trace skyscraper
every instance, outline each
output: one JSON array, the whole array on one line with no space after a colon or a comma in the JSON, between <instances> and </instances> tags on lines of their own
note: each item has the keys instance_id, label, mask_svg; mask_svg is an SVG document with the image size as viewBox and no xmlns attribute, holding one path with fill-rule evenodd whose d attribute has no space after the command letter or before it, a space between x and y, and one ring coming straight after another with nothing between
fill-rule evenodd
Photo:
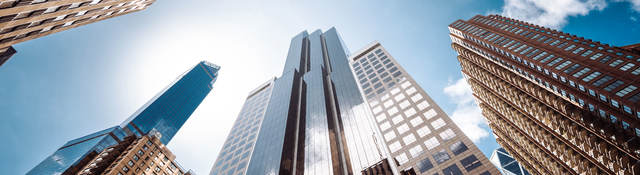
<instances>
[{"instance_id":1,"label":"skyscraper","mask_svg":"<svg viewBox=\"0 0 640 175\"><path fill-rule=\"evenodd\" d=\"M211 170L210 174L223 174L227 173L232 174L244 174L249 161L254 149L258 134L265 112L268 103L273 89L273 84L275 79L272 79L250 92L224 144Z\"/></svg>"},{"instance_id":2,"label":"skyscraper","mask_svg":"<svg viewBox=\"0 0 640 175\"><path fill-rule=\"evenodd\" d=\"M71 170L86 166L86 157L94 156L108 147L124 142L127 136L134 136L141 137L147 135L152 132L161 136L159 141L163 144L167 144L206 96L211 90L213 84L217 78L217 73L220 67L207 62L203 61L182 75L174 82L136 112L120 126L117 126L82 137L68 142L27 173L35 175L46 174L67 174Z\"/></svg>"},{"instance_id":3,"label":"skyscraper","mask_svg":"<svg viewBox=\"0 0 640 175\"><path fill-rule=\"evenodd\" d=\"M499 149L494 150L490 158L490 161L499 168L502 173L506 175L530 175L527 170L522 167L507 151L502 148L497 148Z\"/></svg>"},{"instance_id":4,"label":"skyscraper","mask_svg":"<svg viewBox=\"0 0 640 175\"><path fill-rule=\"evenodd\" d=\"M243 126L244 121L237 122L232 131L210 174L355 174L386 157L381 145L376 142L380 138L370 121L372 117L360 93L348 63L347 50L334 27L324 33L319 30L309 34L305 31L299 34L292 39L282 75L268 84L269 89L261 88L264 93L270 93L270 97L249 97L238 120L244 120L248 114L244 111L258 109L255 115L263 115L259 127L253 125ZM239 132L243 128L258 128L257 138L253 147L252 137L236 136L241 133L253 134L253 132ZM240 146L250 151L246 171L235 162L243 163L247 159L242 151L237 151ZM242 153L241 156L231 156L231 152ZM254 98L261 102L253 103Z\"/></svg>"},{"instance_id":5,"label":"skyscraper","mask_svg":"<svg viewBox=\"0 0 640 175\"><path fill-rule=\"evenodd\" d=\"M458 20L449 25L450 35L453 42L452 47L457 51L462 71L471 87L489 124L497 138L498 143L506 150L532 174L640 174L640 124L638 119L640 115L640 92L639 88L640 58L636 46L616 47L555 30L496 15L484 16L478 15L467 21Z\"/></svg>"},{"instance_id":6,"label":"skyscraper","mask_svg":"<svg viewBox=\"0 0 640 175\"><path fill-rule=\"evenodd\" d=\"M366 98L375 118L376 123L384 138L383 142L388 148L394 164L398 165L398 170L403 174L435 174L439 173L446 174L500 174L497 170L473 143L453 122L416 82L378 42L374 42L351 56L349 61L363 94Z\"/></svg>"},{"instance_id":7,"label":"skyscraper","mask_svg":"<svg viewBox=\"0 0 640 175\"><path fill-rule=\"evenodd\" d=\"M0 2L0 56L0 66L10 58L16 51L10 46L21 42L37 38L86 24L142 10L148 6L155 2L155 0L68 0L64 1L52 0L8 0Z\"/></svg>"}]
</instances>

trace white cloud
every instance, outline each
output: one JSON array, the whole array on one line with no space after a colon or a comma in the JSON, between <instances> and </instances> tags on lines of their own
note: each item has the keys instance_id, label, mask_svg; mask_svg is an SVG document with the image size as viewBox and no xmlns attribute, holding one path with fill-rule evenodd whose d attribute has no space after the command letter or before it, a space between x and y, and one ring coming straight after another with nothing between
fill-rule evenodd
<instances>
[{"instance_id":1,"label":"white cloud","mask_svg":"<svg viewBox=\"0 0 640 175\"><path fill-rule=\"evenodd\" d=\"M456 105L456 107L454 111L450 117L458 126L473 142L477 142L481 139L489 136L489 132L486 128L488 127L484 118L481 113L481 110L475 102L473 97L471 88L463 78L462 78L444 88L444 93L448 95L452 99Z\"/></svg>"},{"instance_id":2,"label":"white cloud","mask_svg":"<svg viewBox=\"0 0 640 175\"><path fill-rule=\"evenodd\" d=\"M567 22L567 18L571 16L583 16L594 10L603 10L607 5L606 0L529 0L504 0L505 3L501 13L504 16L510 17L540 25L552 28L558 29L564 26ZM635 4L636 9L640 9L640 0L627 0Z\"/></svg>"}]
</instances>

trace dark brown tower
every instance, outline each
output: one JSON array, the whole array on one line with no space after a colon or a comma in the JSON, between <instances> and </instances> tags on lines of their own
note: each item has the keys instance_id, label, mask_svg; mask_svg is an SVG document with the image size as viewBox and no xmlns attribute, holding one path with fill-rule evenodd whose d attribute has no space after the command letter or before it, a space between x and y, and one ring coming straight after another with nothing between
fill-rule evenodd
<instances>
[{"instance_id":1,"label":"dark brown tower","mask_svg":"<svg viewBox=\"0 0 640 175\"><path fill-rule=\"evenodd\" d=\"M490 126L497 137L498 142L533 174L640 174L640 144L638 140L640 135L639 123L640 111L640 55L631 48L619 48L555 30L496 15L476 16L467 21L459 20L449 25L450 35L453 42L452 47L457 51L462 71L471 87Z\"/></svg>"}]
</instances>

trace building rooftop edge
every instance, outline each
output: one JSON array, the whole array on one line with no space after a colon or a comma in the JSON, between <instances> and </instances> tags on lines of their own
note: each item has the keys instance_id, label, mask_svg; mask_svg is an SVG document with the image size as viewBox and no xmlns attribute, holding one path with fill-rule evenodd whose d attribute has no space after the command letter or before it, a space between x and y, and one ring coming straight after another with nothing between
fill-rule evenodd
<instances>
[{"instance_id":1,"label":"building rooftop edge","mask_svg":"<svg viewBox=\"0 0 640 175\"><path fill-rule=\"evenodd\" d=\"M353 61L353 59L354 59L361 56L362 55L369 52L370 50L379 45L381 45L379 41L375 40L373 41L364 47L357 51L351 54L353 55L349 56L349 61Z\"/></svg>"}]
</instances>

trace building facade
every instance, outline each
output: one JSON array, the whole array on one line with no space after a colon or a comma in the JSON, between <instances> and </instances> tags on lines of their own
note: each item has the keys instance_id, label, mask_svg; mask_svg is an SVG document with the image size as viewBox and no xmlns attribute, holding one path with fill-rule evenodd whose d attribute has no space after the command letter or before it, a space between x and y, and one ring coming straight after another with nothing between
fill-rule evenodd
<instances>
[{"instance_id":1,"label":"building facade","mask_svg":"<svg viewBox=\"0 0 640 175\"><path fill-rule=\"evenodd\" d=\"M499 174L498 170L494 167L479 149L464 134L416 82L377 41L351 56L349 60L355 76L362 91L374 116L377 127L384 137L381 141L386 145L390 154L393 158L391 162L397 166L401 174L483 174Z\"/></svg>"},{"instance_id":2,"label":"building facade","mask_svg":"<svg viewBox=\"0 0 640 175\"><path fill-rule=\"evenodd\" d=\"M640 174L640 126L638 118L640 117L640 80L640 57L636 46L616 47L547 28L496 15L484 16L478 15L467 21L459 20L449 25L452 47L457 51L463 74L472 88L474 94L500 145L533 174Z\"/></svg>"},{"instance_id":3,"label":"building facade","mask_svg":"<svg viewBox=\"0 0 640 175\"><path fill-rule=\"evenodd\" d=\"M0 55L13 55L15 51L11 46L21 42L37 38L86 24L142 10L156 1L154 0L67 0L63 1L59 0L8 0L0 2ZM4 56L0 60L0 66L10 58Z\"/></svg>"},{"instance_id":4,"label":"building facade","mask_svg":"<svg viewBox=\"0 0 640 175\"><path fill-rule=\"evenodd\" d=\"M275 78L261 85L250 93L246 99L241 111L236 120L209 174L245 174L247 166L254 149L255 144L265 112L268 103L273 89L273 85Z\"/></svg>"},{"instance_id":5,"label":"building facade","mask_svg":"<svg viewBox=\"0 0 640 175\"><path fill-rule=\"evenodd\" d=\"M167 144L206 96L211 90L213 84L217 78L217 73L220 67L204 61L199 63L182 75L174 82L136 112L120 126L117 126L69 141L28 172L29 175L52 174L65 174L69 172L85 166L87 158L95 155L101 152L106 148L126 141L126 137L131 136L141 137L149 134L153 132L163 136L159 140L163 144Z\"/></svg>"},{"instance_id":6,"label":"building facade","mask_svg":"<svg viewBox=\"0 0 640 175\"><path fill-rule=\"evenodd\" d=\"M372 117L360 93L348 63L348 52L334 27L325 32L318 30L311 33L303 32L292 38L282 75L268 83L268 88L259 88L254 92L265 93L261 98L250 95L225 145L230 145L232 148L223 148L212 168L211 174L320 174L324 175L337 174L356 174L386 158L382 145L375 142L381 138L370 121ZM253 131L246 134L250 136L236 136L243 127L257 128L256 144L251 146ZM245 115L262 115L261 122L243 126ZM241 145L234 142L241 142L245 148L237 151ZM243 170L245 159L247 163L246 170ZM244 113L250 110L257 114ZM259 103L251 102L255 98Z\"/></svg>"},{"instance_id":7,"label":"building facade","mask_svg":"<svg viewBox=\"0 0 640 175\"><path fill-rule=\"evenodd\" d=\"M490 161L505 175L529 175L531 174L515 160L506 150L502 148L497 148L499 149L494 150L490 158Z\"/></svg>"},{"instance_id":8,"label":"building facade","mask_svg":"<svg viewBox=\"0 0 640 175\"><path fill-rule=\"evenodd\" d=\"M157 133L152 133L141 137L131 136L127 137L124 142L108 147L95 156L87 157L88 160L85 166L68 172L69 174L80 175L114 175L137 174L148 174L185 175L190 175L194 173L183 168L175 161L175 155L160 142L161 135Z\"/></svg>"}]
</instances>

